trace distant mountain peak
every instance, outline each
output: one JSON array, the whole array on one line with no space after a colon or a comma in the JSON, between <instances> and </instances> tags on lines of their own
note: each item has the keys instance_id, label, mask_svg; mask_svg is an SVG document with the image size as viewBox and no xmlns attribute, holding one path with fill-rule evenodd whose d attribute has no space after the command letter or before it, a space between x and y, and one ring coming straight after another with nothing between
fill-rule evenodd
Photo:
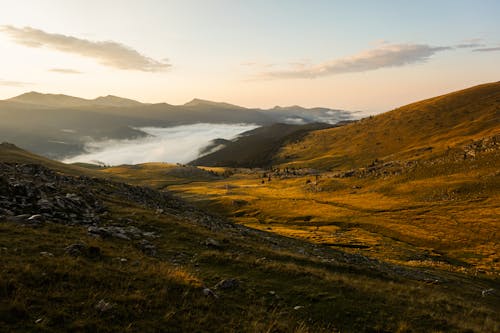
<instances>
[{"instance_id":1,"label":"distant mountain peak","mask_svg":"<svg viewBox=\"0 0 500 333\"><path fill-rule=\"evenodd\" d=\"M123 98L118 96L112 95L108 95L106 96L102 96L98 97L93 100L94 103L100 106L118 106L116 107L137 106L143 104L143 103L131 99Z\"/></svg>"},{"instance_id":2,"label":"distant mountain peak","mask_svg":"<svg viewBox=\"0 0 500 333\"><path fill-rule=\"evenodd\" d=\"M83 104L89 100L81 98L60 94L47 94L34 91L30 91L32 92L25 93L9 99L7 100L20 103L39 105L39 106L56 107L68 107L79 106Z\"/></svg>"},{"instance_id":3,"label":"distant mountain peak","mask_svg":"<svg viewBox=\"0 0 500 333\"><path fill-rule=\"evenodd\" d=\"M62 94L53 94L47 93L47 94L34 91L32 91L7 99L9 101L27 104L31 104L43 107L80 107L97 106L120 107L138 106L143 104L137 101L112 95L102 96L91 100Z\"/></svg>"},{"instance_id":4,"label":"distant mountain peak","mask_svg":"<svg viewBox=\"0 0 500 333\"><path fill-rule=\"evenodd\" d=\"M219 107L230 108L243 109L243 107L223 102L217 102L196 98L194 98L194 99L184 104L183 106L193 107L208 106L215 106Z\"/></svg>"},{"instance_id":5,"label":"distant mountain peak","mask_svg":"<svg viewBox=\"0 0 500 333\"><path fill-rule=\"evenodd\" d=\"M299 109L307 109L303 107L298 105L286 106L281 106L277 105L272 108L274 110L282 110Z\"/></svg>"}]
</instances>

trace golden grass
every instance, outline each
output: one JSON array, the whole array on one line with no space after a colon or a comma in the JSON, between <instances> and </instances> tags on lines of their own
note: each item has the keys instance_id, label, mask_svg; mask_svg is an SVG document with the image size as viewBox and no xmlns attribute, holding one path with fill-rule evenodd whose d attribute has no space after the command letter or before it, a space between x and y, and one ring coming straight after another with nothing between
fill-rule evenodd
<instances>
[{"instance_id":1,"label":"golden grass","mask_svg":"<svg viewBox=\"0 0 500 333\"><path fill-rule=\"evenodd\" d=\"M218 181L193 183L168 187L186 199L230 217L236 222L260 229L321 244L328 244L346 251L357 252L380 259L414 266L420 262L426 267L430 262L435 266L473 273L478 270L498 275L500 271L500 258L498 217L500 213L499 194L495 189L499 183L499 177L494 175L493 168L487 166L484 161L498 161L498 154L494 152L482 155L454 173L446 174L455 168L453 164L441 165L438 173L426 177L422 166L402 175L382 178L333 178L331 173L323 173L316 185L305 182L315 178L307 176L285 179L275 178L270 182L261 183L260 171L251 176L246 172Z\"/></svg>"},{"instance_id":2,"label":"golden grass","mask_svg":"<svg viewBox=\"0 0 500 333\"><path fill-rule=\"evenodd\" d=\"M277 162L290 166L309 167L324 169L347 169L364 166L376 159L399 160L433 155L444 151L450 146L457 146L478 138L500 133L499 112L500 82L482 85L415 103L341 127L312 132L301 141L289 144L282 148L277 157ZM424 150L430 146L433 150Z\"/></svg>"}]
</instances>

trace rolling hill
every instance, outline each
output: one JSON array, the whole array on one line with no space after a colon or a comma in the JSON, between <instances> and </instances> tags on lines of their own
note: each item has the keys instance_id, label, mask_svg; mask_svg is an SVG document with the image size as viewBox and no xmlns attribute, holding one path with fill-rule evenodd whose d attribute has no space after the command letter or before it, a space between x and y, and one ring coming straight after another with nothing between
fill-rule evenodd
<instances>
[{"instance_id":1,"label":"rolling hill","mask_svg":"<svg viewBox=\"0 0 500 333\"><path fill-rule=\"evenodd\" d=\"M384 161L420 159L442 154L451 148L464 146L478 140L491 137L500 133L500 82L495 82L432 98L401 107L395 110L361 120L343 127L312 132L302 140L283 147L274 162L297 166L306 166L326 170L338 169L343 170L367 166L376 159Z\"/></svg>"},{"instance_id":2,"label":"rolling hill","mask_svg":"<svg viewBox=\"0 0 500 333\"><path fill-rule=\"evenodd\" d=\"M407 265L431 265L453 270L473 272L481 271L496 275L500 270L498 217L500 213L500 171L500 83L491 83L414 103L380 115L364 119L342 126L309 132L296 140L287 141L263 169L235 171L230 178L168 187L188 200L227 216L235 222L263 230L270 230L283 235L302 238L315 243L344 248L375 258ZM208 163L222 163L229 168L237 166L247 150L258 156L265 156L266 147L260 149L258 145L241 139L232 153L241 159L227 160L228 154ZM206 157L212 158L224 153L223 149Z\"/></svg>"},{"instance_id":3,"label":"rolling hill","mask_svg":"<svg viewBox=\"0 0 500 333\"><path fill-rule=\"evenodd\" d=\"M304 125L299 125L281 124L279 123L258 128L241 134L238 138L233 141L225 141L215 140L211 147L217 151L209 153L191 162L192 165L209 166L244 167L250 168L255 167L269 167L273 161L274 157L281 147L290 142L298 140L309 132L334 126L322 123L316 123Z\"/></svg>"}]
</instances>

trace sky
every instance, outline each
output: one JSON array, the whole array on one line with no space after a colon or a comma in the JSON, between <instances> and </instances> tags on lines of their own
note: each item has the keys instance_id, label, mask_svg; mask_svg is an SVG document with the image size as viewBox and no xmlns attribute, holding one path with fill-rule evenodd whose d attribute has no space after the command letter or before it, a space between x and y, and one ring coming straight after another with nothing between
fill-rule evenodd
<instances>
[{"instance_id":1,"label":"sky","mask_svg":"<svg viewBox=\"0 0 500 333\"><path fill-rule=\"evenodd\" d=\"M110 94L148 102L185 103L194 98L222 101L243 106L267 108L279 105L318 106L375 113L386 111L405 104L467 87L500 80L500 0L383 1L287 0L262 1L214 0L135 0L71 0L0 0L0 100L29 91L64 94L87 98L93 98Z\"/></svg>"}]
</instances>

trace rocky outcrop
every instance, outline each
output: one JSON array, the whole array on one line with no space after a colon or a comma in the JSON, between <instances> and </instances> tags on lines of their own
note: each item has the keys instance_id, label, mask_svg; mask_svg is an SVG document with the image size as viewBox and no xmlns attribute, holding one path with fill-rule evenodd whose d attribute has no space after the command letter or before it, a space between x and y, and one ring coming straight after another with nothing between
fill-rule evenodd
<instances>
[{"instance_id":1,"label":"rocky outcrop","mask_svg":"<svg viewBox=\"0 0 500 333\"><path fill-rule=\"evenodd\" d=\"M69 224L90 224L99 222L99 215L106 211L103 203L97 196L82 185L78 178L65 176L39 165L31 164L14 164L0 163L0 215L4 215L9 219L29 223L37 223L49 220L60 223Z\"/></svg>"},{"instance_id":2,"label":"rocky outcrop","mask_svg":"<svg viewBox=\"0 0 500 333\"><path fill-rule=\"evenodd\" d=\"M442 153L427 159L416 160L392 161L383 161L377 159L365 167L333 173L333 178L347 178L351 177L364 178L368 177L381 178L409 173L417 167L433 167L449 163L460 163L466 160L472 160L486 153L493 153L498 154L500 147L500 134L482 138L462 146L450 147ZM426 147L418 150L418 154L428 151L432 151L434 147Z\"/></svg>"}]
</instances>

